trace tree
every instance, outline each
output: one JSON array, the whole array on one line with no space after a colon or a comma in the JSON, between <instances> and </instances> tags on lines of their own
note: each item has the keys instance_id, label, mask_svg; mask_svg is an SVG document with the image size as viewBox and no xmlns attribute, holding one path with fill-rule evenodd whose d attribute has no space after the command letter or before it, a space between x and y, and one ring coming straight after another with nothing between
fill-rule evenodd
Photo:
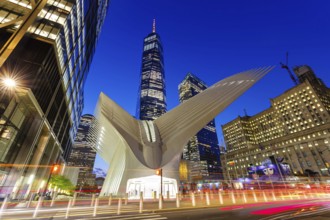
<instances>
[{"instance_id":1,"label":"tree","mask_svg":"<svg viewBox=\"0 0 330 220\"><path fill-rule=\"evenodd\" d=\"M61 175L52 175L50 180L50 184L53 186L57 186L55 187L59 188L63 190L72 191L76 188L75 187L68 178L65 177Z\"/></svg>"}]
</instances>

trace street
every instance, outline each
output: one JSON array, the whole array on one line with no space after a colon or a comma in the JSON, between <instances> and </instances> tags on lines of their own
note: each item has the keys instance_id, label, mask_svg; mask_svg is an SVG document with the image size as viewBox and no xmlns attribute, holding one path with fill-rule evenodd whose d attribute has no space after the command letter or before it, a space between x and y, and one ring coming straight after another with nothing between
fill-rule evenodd
<instances>
[{"instance_id":1,"label":"street","mask_svg":"<svg viewBox=\"0 0 330 220\"><path fill-rule=\"evenodd\" d=\"M150 219L154 220L169 219L210 220L215 219L232 220L237 219L260 220L278 220L286 219L291 220L310 219L321 220L330 219L330 213L329 211L330 201L328 197L319 198L297 199L275 200L252 202L252 197L248 197L250 202L244 202L244 200L237 200L238 202L233 203L227 198L224 204L220 205L218 201L212 199L210 205L203 204L201 199L197 201L197 205L193 207L189 205L190 199L182 200L181 206L177 209L175 200L168 200L164 201L164 207L160 210L158 201L145 201L142 210L138 201L131 201L126 204L124 203L119 205L119 201L113 201L112 205L105 204L109 200L105 200L97 206L93 206L86 204L90 200L80 201L79 206L68 208L68 203L57 203L55 207L49 207L45 206L38 209L34 207L30 208L9 208L2 211L2 219L10 220L19 219L84 219L122 219L129 220Z\"/></svg>"}]
</instances>

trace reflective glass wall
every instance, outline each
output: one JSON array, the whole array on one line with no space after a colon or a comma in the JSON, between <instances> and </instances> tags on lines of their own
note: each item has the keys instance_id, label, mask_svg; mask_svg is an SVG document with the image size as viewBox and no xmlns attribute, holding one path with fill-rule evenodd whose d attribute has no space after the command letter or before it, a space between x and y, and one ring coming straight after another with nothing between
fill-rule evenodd
<instances>
[{"instance_id":1,"label":"reflective glass wall","mask_svg":"<svg viewBox=\"0 0 330 220\"><path fill-rule=\"evenodd\" d=\"M83 107L83 88L96 46L97 40L101 30L109 4L109 0L41 0L34 4L27 0L18 1L0 1L0 48L5 48L6 42L14 37L18 43L11 54L0 68L0 78L9 77L14 78L17 82L17 86L10 94L0 93L0 124L1 136L8 139L0 152L0 157L3 163L16 163L20 150L23 146L19 143L30 138L36 141L24 146L28 151L33 153L40 133L27 136L27 129L21 129L11 132L10 124L15 121L14 114L5 114L15 108L11 105L13 96L21 89L30 91L35 100L29 108L36 108L41 116L54 145L48 148L46 144L39 153L43 155L36 165L46 163L51 165L52 161L45 159L45 155L56 152L55 161L59 163L65 163L70 153L73 141L76 134ZM25 159L21 161L25 167L22 172L11 173L14 169L6 167L2 169L3 174L0 178L3 182L2 186L22 188L27 175L33 175L34 180L39 174L45 178L49 175L49 170L40 172L41 168L29 172L27 166L31 161L29 154L25 154ZM22 24L29 24L21 39L13 34L22 31ZM31 19L25 15L38 11L37 18ZM30 127L37 126L31 118L31 122L27 123ZM40 180L29 183L29 187L33 186ZM19 105L23 104L20 99L16 99ZM37 8L42 3L46 3L43 7ZM34 191L39 189L36 185Z\"/></svg>"}]
</instances>

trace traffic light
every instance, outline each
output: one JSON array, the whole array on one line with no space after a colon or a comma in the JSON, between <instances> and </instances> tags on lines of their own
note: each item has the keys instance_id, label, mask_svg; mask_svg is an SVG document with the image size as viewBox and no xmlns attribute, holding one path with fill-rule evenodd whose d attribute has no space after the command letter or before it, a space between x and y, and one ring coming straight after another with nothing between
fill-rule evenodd
<instances>
[{"instance_id":1,"label":"traffic light","mask_svg":"<svg viewBox=\"0 0 330 220\"><path fill-rule=\"evenodd\" d=\"M162 176L162 169L157 169L156 171L156 175L160 176L161 174Z\"/></svg>"},{"instance_id":2,"label":"traffic light","mask_svg":"<svg viewBox=\"0 0 330 220\"><path fill-rule=\"evenodd\" d=\"M60 165L56 164L55 163L52 167L52 173L57 173L59 171Z\"/></svg>"}]
</instances>

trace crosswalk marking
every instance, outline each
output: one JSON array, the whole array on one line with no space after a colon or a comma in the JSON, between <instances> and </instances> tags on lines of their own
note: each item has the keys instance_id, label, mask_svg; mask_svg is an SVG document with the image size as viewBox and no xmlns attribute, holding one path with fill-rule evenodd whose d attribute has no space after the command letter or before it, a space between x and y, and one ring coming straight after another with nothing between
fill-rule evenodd
<instances>
[{"instance_id":1,"label":"crosswalk marking","mask_svg":"<svg viewBox=\"0 0 330 220\"><path fill-rule=\"evenodd\" d=\"M167 217L162 217L161 215L155 214L141 214L137 215L125 215L119 216L121 215L113 216L101 217L87 218L77 219L80 220L88 220L95 219L93 220L104 219L116 219L121 220L140 219L157 220L167 219Z\"/></svg>"},{"instance_id":2,"label":"crosswalk marking","mask_svg":"<svg viewBox=\"0 0 330 220\"><path fill-rule=\"evenodd\" d=\"M120 210L124 213L121 215L117 215L117 207L116 207L102 206L104 207L99 207L97 211L97 215L103 215L103 216L97 217L84 217L87 216L91 216L92 214L92 209L90 209L86 207L88 209L71 209L70 212L69 216L72 217L83 217L79 220L85 219L83 220L96 219L118 219L127 220L132 219L136 220L140 219L157 220L167 219L166 217L162 217L161 215L153 213L133 214L131 214L138 211L136 210L138 210L136 206L124 207ZM61 219L66 216L65 215L66 210L62 210L57 212L52 215L53 219ZM109 216L103 217L104 215L111 215ZM127 215L123 214L127 212ZM42 215L39 216L42 217Z\"/></svg>"}]
</instances>

